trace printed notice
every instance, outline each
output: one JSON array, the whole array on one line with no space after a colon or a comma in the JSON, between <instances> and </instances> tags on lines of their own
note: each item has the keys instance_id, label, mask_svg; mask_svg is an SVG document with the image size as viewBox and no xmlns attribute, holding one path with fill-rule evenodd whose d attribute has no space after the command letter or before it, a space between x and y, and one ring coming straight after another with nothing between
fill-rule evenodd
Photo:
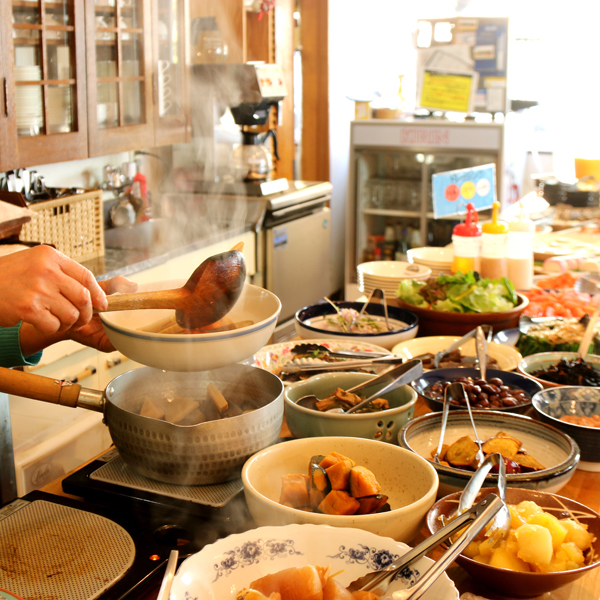
<instances>
[{"instance_id":1,"label":"printed notice","mask_svg":"<svg viewBox=\"0 0 600 600\"><path fill-rule=\"evenodd\" d=\"M470 74L455 74L424 70L420 99L419 103L421 107L445 111L470 112L471 91L474 77Z\"/></svg>"},{"instance_id":2,"label":"printed notice","mask_svg":"<svg viewBox=\"0 0 600 600\"><path fill-rule=\"evenodd\" d=\"M432 181L434 214L435 218L466 213L466 203L471 202L478 211L491 207L496 198L496 176L495 163L476 167L433 174Z\"/></svg>"}]
</instances>

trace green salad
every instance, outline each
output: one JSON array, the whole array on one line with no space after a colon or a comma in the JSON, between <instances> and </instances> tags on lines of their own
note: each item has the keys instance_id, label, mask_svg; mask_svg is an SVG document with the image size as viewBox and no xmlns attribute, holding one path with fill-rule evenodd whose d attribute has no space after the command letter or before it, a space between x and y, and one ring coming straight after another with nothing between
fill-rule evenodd
<instances>
[{"instance_id":1,"label":"green salad","mask_svg":"<svg viewBox=\"0 0 600 600\"><path fill-rule=\"evenodd\" d=\"M483 313L502 312L510 310L519 303L519 299L511 282L504 277L498 280L487 279L481 278L477 272L472 271L466 274L459 272L452 275L442 275L424 282L413 280L402 280L396 294L398 298L407 303L422 308L427 308L439 311L462 313Z\"/></svg>"}]
</instances>

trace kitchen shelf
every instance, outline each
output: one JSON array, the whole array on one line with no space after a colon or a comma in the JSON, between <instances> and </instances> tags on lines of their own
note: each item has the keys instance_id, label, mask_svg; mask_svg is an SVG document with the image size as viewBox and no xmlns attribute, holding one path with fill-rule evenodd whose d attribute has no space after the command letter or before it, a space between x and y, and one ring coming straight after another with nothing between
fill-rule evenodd
<instances>
[{"instance_id":1,"label":"kitchen shelf","mask_svg":"<svg viewBox=\"0 0 600 600\"><path fill-rule=\"evenodd\" d=\"M418 218L422 215L420 211L404 210L386 209L364 208L360 210L363 214L383 216L398 217Z\"/></svg>"}]
</instances>

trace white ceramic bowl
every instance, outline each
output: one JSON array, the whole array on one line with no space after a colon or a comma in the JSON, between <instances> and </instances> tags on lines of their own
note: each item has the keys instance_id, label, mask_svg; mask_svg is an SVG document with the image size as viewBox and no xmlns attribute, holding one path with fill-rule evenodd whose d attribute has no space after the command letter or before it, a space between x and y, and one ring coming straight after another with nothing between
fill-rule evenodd
<instances>
[{"instance_id":1,"label":"white ceramic bowl","mask_svg":"<svg viewBox=\"0 0 600 600\"><path fill-rule=\"evenodd\" d=\"M413 453L397 446L376 441L349 437L319 437L291 440L277 444L258 452L247 460L242 470L245 497L251 514L259 526L309 523L339 527L352 527L407 542L413 539L420 530L427 512L435 500L438 487L438 477L434 468L429 462ZM279 504L282 476L297 473L307 474L310 457L317 455L326 455L333 451L340 453L373 472L381 486L381 493L387 495L392 511L365 515L330 515L304 511Z\"/></svg>"},{"instance_id":2,"label":"white ceramic bowl","mask_svg":"<svg viewBox=\"0 0 600 600\"><path fill-rule=\"evenodd\" d=\"M241 361L249 357L267 343L276 325L281 306L279 299L272 293L257 286L246 284L240 297L228 315L235 322L252 321L252 325L229 331L198 334L167 334L144 332L139 329L172 315L174 311L153 309L110 312L100 314L106 333L116 349L129 358L147 366L170 371L201 371L215 369ZM185 285L185 280L171 280L140 285L139 291L176 289Z\"/></svg>"},{"instance_id":3,"label":"white ceramic bowl","mask_svg":"<svg viewBox=\"0 0 600 600\"><path fill-rule=\"evenodd\" d=\"M545 388L562 387L564 384L555 383L537 376L532 373L549 368L555 365L563 358L570 361L574 360L578 358L578 353L574 352L545 352L529 355L521 359L518 365L518 371L527 376L537 381ZM588 354L585 359L588 364L598 371L600 371L600 356L591 354Z\"/></svg>"},{"instance_id":4,"label":"white ceramic bowl","mask_svg":"<svg viewBox=\"0 0 600 600\"><path fill-rule=\"evenodd\" d=\"M428 337L416 338L398 343L392 350L393 353L404 357L408 360L427 353L435 354L444 350L461 338L458 336L430 336ZM515 348L497 343L493 342L488 345L487 354L498 362L498 369L506 371L511 371L516 369L522 356ZM475 340L471 338L461 347L461 351L464 356L475 357L476 355Z\"/></svg>"},{"instance_id":5,"label":"white ceramic bowl","mask_svg":"<svg viewBox=\"0 0 600 600\"><path fill-rule=\"evenodd\" d=\"M430 266L432 265L440 269L450 269L453 259L453 247L419 247L417 248L412 248L407 251L407 257L410 262Z\"/></svg>"},{"instance_id":6,"label":"white ceramic bowl","mask_svg":"<svg viewBox=\"0 0 600 600\"><path fill-rule=\"evenodd\" d=\"M511 487L526 488L555 493L567 483L575 472L580 458L579 446L567 435L555 428L525 416L506 412L475 410L473 414L479 438L484 441L501 431L519 440L530 455L544 465L545 469L530 473L507 474L507 484ZM430 460L438 445L442 412L425 414L413 420L403 427L399 435L399 443L403 447L411 450L420 456ZM438 473L440 481L439 492L440 497L457 491L461 491L472 476L473 471L440 465L431 462ZM450 444L467 435L474 439L473 431L467 411L453 411L449 411L444 443ZM497 475L486 476L486 487L497 486Z\"/></svg>"},{"instance_id":7,"label":"white ceramic bowl","mask_svg":"<svg viewBox=\"0 0 600 600\"><path fill-rule=\"evenodd\" d=\"M345 586L369 572L382 569L408 551L409 547L388 537L381 537L362 530L304 524L278 527L262 527L226 537L204 547L202 551L192 555L181 564L174 578L169 599L174 600L236 600L238 594L254 580L289 568L321 565L330 567L335 580ZM459 594L452 582L444 572L423 597L424 600L458 600ZM412 578L430 568L434 561L425 556L417 561L407 575ZM391 583L387 596L397 590L405 588L408 582L404 577Z\"/></svg>"},{"instance_id":8,"label":"white ceramic bowl","mask_svg":"<svg viewBox=\"0 0 600 600\"><path fill-rule=\"evenodd\" d=\"M370 281L386 281L391 280L395 281L405 279L420 279L429 277L431 270L420 265L401 261L374 261L372 262L362 263L357 266L357 273Z\"/></svg>"},{"instance_id":9,"label":"white ceramic bowl","mask_svg":"<svg viewBox=\"0 0 600 600\"><path fill-rule=\"evenodd\" d=\"M297 400L312 393L320 400L333 393L337 388L348 389L377 376L372 374L349 372L331 372L315 375L303 381L292 383L285 388L284 405L287 425L294 437L299 438L322 436L350 436L395 443L400 429L413 417L414 409L418 396L414 389L408 385L383 393L382 397L388 400L391 409L384 411L355 414L340 414L319 411L297 405ZM386 384L378 384L380 389ZM374 387L373 394L378 390Z\"/></svg>"},{"instance_id":10,"label":"white ceramic bowl","mask_svg":"<svg viewBox=\"0 0 600 600\"><path fill-rule=\"evenodd\" d=\"M389 350L401 341L414 338L417 334L419 326L419 320L410 310L400 309L394 306L388 306L388 316L391 321L390 326L394 328L394 323L404 323L391 331L379 333L346 333L339 331L331 331L327 329L325 319L335 315L336 311L330 303L320 303L305 307L296 312L295 319L295 328L300 338L313 340L326 338L334 340L371 343ZM370 303L365 313L382 319L384 312L384 306L380 304ZM365 302L342 302L334 303L340 308L350 308L360 312Z\"/></svg>"}]
</instances>

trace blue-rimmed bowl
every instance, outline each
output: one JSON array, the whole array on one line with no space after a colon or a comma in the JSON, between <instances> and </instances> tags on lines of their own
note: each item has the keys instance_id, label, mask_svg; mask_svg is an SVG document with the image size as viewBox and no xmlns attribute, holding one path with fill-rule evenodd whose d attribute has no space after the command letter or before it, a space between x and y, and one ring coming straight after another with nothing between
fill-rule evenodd
<instances>
[{"instance_id":1,"label":"blue-rimmed bowl","mask_svg":"<svg viewBox=\"0 0 600 600\"><path fill-rule=\"evenodd\" d=\"M533 396L533 406L542 421L553 426L572 437L580 447L581 453L580 470L600 472L600 428L569 423L561 420L562 415L591 417L595 415L600 416L600 389L590 387L563 386L547 389Z\"/></svg>"},{"instance_id":2,"label":"blue-rimmed bowl","mask_svg":"<svg viewBox=\"0 0 600 600\"><path fill-rule=\"evenodd\" d=\"M230 365L248 358L267 343L276 325L282 302L272 293L255 285L245 284L240 297L227 316L235 323L248 322L245 326L228 331L194 334L175 334L147 332L142 329L174 315L174 311L161 309L135 310L101 313L100 317L107 335L115 348L131 359L147 366L169 371L206 371ZM138 291L147 291L177 289L185 284L186 280L172 280L140 285Z\"/></svg>"},{"instance_id":3,"label":"blue-rimmed bowl","mask_svg":"<svg viewBox=\"0 0 600 600\"><path fill-rule=\"evenodd\" d=\"M452 381L461 377L471 377L475 379L480 379L480 370L473 368L444 368L426 372L411 384L415 390L424 400L430 409L434 411L441 411L443 407L443 402L434 398L427 392L427 388L437 382L447 380ZM531 399L533 395L543 389L541 384L526 376L519 373L490 369L486 370L486 380L493 378L499 378L507 385L523 390L530 397L530 401L514 407L493 408L493 410L501 412L526 413L531 407ZM462 407L451 405L453 411Z\"/></svg>"},{"instance_id":4,"label":"blue-rimmed bowl","mask_svg":"<svg viewBox=\"0 0 600 600\"><path fill-rule=\"evenodd\" d=\"M388 316L391 322L392 331L377 333L346 333L327 329L326 319L336 315L336 309L328 301L301 308L295 315L295 325L298 335L304 339L334 339L348 341L359 341L374 344L391 350L397 343L416 337L419 326L419 319L415 314L407 310L388 305ZM365 314L380 317L384 322L384 305L372 303L367 307ZM354 309L359 313L364 306L364 302L354 302L340 301L333 303L340 309Z\"/></svg>"},{"instance_id":5,"label":"blue-rimmed bowl","mask_svg":"<svg viewBox=\"0 0 600 600\"><path fill-rule=\"evenodd\" d=\"M523 415L489 410L474 410L473 413L479 439L484 440L493 437L499 432L503 432L521 441L528 454L540 462L545 468L539 471L529 473L507 474L507 484L511 487L533 489L541 491L556 492L566 484L575 472L580 456L579 448L576 442L563 432L551 426ZM398 437L399 444L425 458L431 460L439 441L442 415L438 412L426 414L411 421L402 428ZM462 490L473 474L473 471L437 464L431 461L440 478L439 497ZM472 440L474 436L467 410L449 412L444 443L451 444L467 434ZM497 486L497 475L491 474L486 477L485 486L492 487Z\"/></svg>"}]
</instances>

